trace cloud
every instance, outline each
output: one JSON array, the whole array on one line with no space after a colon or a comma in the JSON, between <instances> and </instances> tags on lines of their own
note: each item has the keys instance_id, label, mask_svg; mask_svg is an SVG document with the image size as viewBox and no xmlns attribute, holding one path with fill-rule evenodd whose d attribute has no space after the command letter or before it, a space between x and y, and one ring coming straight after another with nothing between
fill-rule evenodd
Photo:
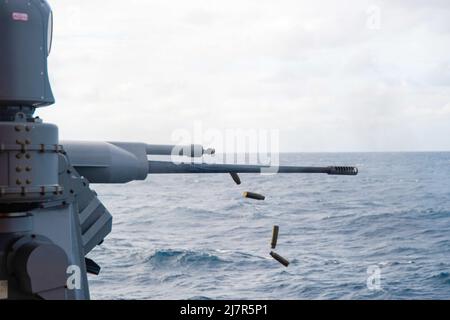
<instances>
[{"instance_id":1,"label":"cloud","mask_svg":"<svg viewBox=\"0 0 450 320\"><path fill-rule=\"evenodd\" d=\"M57 104L38 112L45 120L59 124L62 138L76 139L125 140L159 143L170 142L172 131L182 128L191 129L194 121L202 121L204 126L222 130L229 128L279 128L282 149L292 151L422 150L437 149L450 149L450 123L449 105L450 27L450 4L446 1L333 1L255 0L239 1L197 0L191 1L135 0L124 3L118 1L82 0L77 2L53 1L55 20L54 45L50 61L50 74ZM379 25L367 23L374 13L380 15L374 19Z\"/></svg>"}]
</instances>

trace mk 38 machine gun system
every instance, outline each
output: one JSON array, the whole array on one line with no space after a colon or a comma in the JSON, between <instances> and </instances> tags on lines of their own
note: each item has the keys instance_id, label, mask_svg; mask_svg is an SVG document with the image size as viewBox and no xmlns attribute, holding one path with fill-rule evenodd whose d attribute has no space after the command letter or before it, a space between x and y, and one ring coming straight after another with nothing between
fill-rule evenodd
<instances>
[{"instance_id":1,"label":"mk 38 machine gun system","mask_svg":"<svg viewBox=\"0 0 450 320\"><path fill-rule=\"evenodd\" d=\"M149 161L147 155L172 155L175 149L177 154L192 157L199 157L212 152L198 145L184 147L165 145L150 145L141 143L59 141L57 125L43 122L40 118L33 116L37 108L51 105L55 102L50 85L47 69L47 58L50 52L52 40L53 18L51 8L45 0L8 0L0 2L0 299L89 299L87 272L98 273L100 267L85 256L111 232L112 216L91 188L92 183L125 183L135 180L143 180L150 174L213 173L232 173L235 178L237 173L259 173L265 166L192 163L177 164L170 161ZM357 175L357 169L352 167L302 167L280 166L278 173L326 173L332 175ZM78 269L80 285L72 287L68 282L68 277Z\"/></svg>"}]
</instances>

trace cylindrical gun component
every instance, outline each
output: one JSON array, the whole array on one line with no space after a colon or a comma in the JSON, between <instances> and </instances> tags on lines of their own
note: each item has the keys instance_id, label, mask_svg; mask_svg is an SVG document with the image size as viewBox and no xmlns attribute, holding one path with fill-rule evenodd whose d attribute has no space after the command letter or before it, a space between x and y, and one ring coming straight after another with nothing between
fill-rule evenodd
<instances>
[{"instance_id":1,"label":"cylindrical gun component","mask_svg":"<svg viewBox=\"0 0 450 320\"><path fill-rule=\"evenodd\" d=\"M198 157L202 157L207 151L211 154L215 152L214 149L205 150L202 145L194 144L189 145L146 145L146 151L147 155L158 155L177 156Z\"/></svg>"},{"instance_id":2,"label":"cylindrical gun component","mask_svg":"<svg viewBox=\"0 0 450 320\"><path fill-rule=\"evenodd\" d=\"M209 148L205 150L204 153L205 154L210 155L214 155L216 151L215 150L214 148Z\"/></svg>"},{"instance_id":3,"label":"cylindrical gun component","mask_svg":"<svg viewBox=\"0 0 450 320\"><path fill-rule=\"evenodd\" d=\"M230 173L231 176L234 182L238 185L242 184L241 183L241 181L239 175L236 173Z\"/></svg>"},{"instance_id":4,"label":"cylindrical gun component","mask_svg":"<svg viewBox=\"0 0 450 320\"><path fill-rule=\"evenodd\" d=\"M147 176L148 167L147 162L147 157L145 153L145 144L134 143L98 142L76 141L61 141L71 165L76 169L79 174L85 177L92 183L124 183L136 180L144 180Z\"/></svg>"},{"instance_id":5,"label":"cylindrical gun component","mask_svg":"<svg viewBox=\"0 0 450 320\"><path fill-rule=\"evenodd\" d=\"M272 235L271 248L274 249L276 248L278 238L279 230L279 226L275 225L274 227L273 225L273 231Z\"/></svg>"},{"instance_id":6,"label":"cylindrical gun component","mask_svg":"<svg viewBox=\"0 0 450 320\"><path fill-rule=\"evenodd\" d=\"M309 167L285 166L273 167L273 171L270 166L250 165L216 164L209 164L203 163L199 164L195 163L175 163L167 161L152 161L154 160L148 162L148 173L151 174L200 173L260 173L265 171L263 170L270 170L277 173L323 173L331 175L358 175L358 169L354 167Z\"/></svg>"},{"instance_id":7,"label":"cylindrical gun component","mask_svg":"<svg viewBox=\"0 0 450 320\"><path fill-rule=\"evenodd\" d=\"M358 173L358 169L354 167L344 166L332 166L334 167L329 167L329 171L328 174L331 175L357 175Z\"/></svg>"},{"instance_id":8,"label":"cylindrical gun component","mask_svg":"<svg viewBox=\"0 0 450 320\"><path fill-rule=\"evenodd\" d=\"M272 251L271 250L270 254L273 258L286 267L290 264L290 262L278 254Z\"/></svg>"},{"instance_id":9,"label":"cylindrical gun component","mask_svg":"<svg viewBox=\"0 0 450 320\"><path fill-rule=\"evenodd\" d=\"M251 192L244 192L243 196L246 198L248 198L258 200L265 200L265 196L263 196L263 195Z\"/></svg>"}]
</instances>

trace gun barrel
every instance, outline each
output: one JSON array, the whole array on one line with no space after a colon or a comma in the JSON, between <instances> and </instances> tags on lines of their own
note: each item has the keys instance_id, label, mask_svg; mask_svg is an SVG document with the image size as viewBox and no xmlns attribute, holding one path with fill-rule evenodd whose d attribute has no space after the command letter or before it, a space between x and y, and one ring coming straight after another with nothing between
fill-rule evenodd
<instances>
[{"instance_id":1,"label":"gun barrel","mask_svg":"<svg viewBox=\"0 0 450 320\"><path fill-rule=\"evenodd\" d=\"M275 167L256 165L242 165L220 164L210 164L182 163L178 164L166 161L149 161L149 174L171 174L194 173L259 173L263 172L286 173L325 173L331 175L358 175L358 169L354 167L338 167L334 166L322 167L311 167L289 166L281 166Z\"/></svg>"},{"instance_id":2,"label":"gun barrel","mask_svg":"<svg viewBox=\"0 0 450 320\"><path fill-rule=\"evenodd\" d=\"M142 143L106 142L64 141L62 144L67 154L71 165L77 170L79 174L85 177L92 183L124 183L136 180L144 180L148 174L218 173L325 173L331 175L356 175L359 171L353 167L341 167L337 166L321 167L275 166L227 164L183 163L179 164L171 161L154 161L147 158L147 154L173 154L174 146L166 145L161 146L149 145ZM202 154L211 150L204 151L201 145L175 147L182 151L181 155L196 156L201 149ZM187 150L185 154L183 147Z\"/></svg>"}]
</instances>

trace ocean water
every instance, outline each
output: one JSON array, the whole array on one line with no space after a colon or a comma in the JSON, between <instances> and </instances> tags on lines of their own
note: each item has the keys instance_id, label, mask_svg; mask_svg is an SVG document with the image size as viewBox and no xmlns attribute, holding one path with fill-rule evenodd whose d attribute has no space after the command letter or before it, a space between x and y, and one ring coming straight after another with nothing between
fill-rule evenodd
<instances>
[{"instance_id":1,"label":"ocean water","mask_svg":"<svg viewBox=\"0 0 450 320\"><path fill-rule=\"evenodd\" d=\"M242 186L236 186L228 174L210 175L154 175L143 181L122 185L99 185L94 187L114 217L113 232L89 256L102 266L100 276L89 276L92 299L420 299L450 299L450 153L317 153L281 155L281 163L289 165L357 165L361 171L357 177L298 174L267 176L256 174L241 174ZM292 262L287 269L269 256L272 228L275 224L281 226L276 252ZM266 196L266 201L256 201L242 198L243 191L259 192Z\"/></svg>"}]
</instances>

